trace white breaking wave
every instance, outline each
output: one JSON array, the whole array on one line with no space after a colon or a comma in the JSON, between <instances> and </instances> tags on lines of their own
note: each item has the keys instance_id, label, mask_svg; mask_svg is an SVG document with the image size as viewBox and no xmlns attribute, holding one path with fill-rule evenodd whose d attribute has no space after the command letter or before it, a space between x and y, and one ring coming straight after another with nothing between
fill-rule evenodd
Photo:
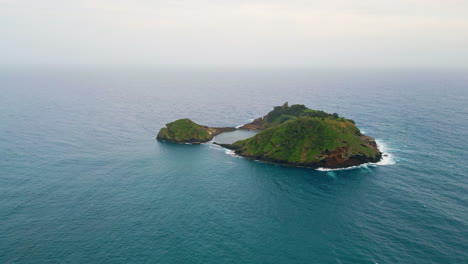
<instances>
[{"instance_id":1,"label":"white breaking wave","mask_svg":"<svg viewBox=\"0 0 468 264\"><path fill-rule=\"evenodd\" d=\"M377 165L393 165L396 163L394 157L394 155L388 152L388 148L386 144L380 140L376 140L377 146L380 152L382 152L382 159L378 162L374 164Z\"/></svg>"},{"instance_id":2,"label":"white breaking wave","mask_svg":"<svg viewBox=\"0 0 468 264\"><path fill-rule=\"evenodd\" d=\"M360 165L343 168L338 168L334 169L328 168L318 168L315 170L322 171L332 171L345 170L349 170L359 168L364 168L389 165L393 165L397 162L395 162L393 154L392 154L388 152L388 148L386 144L380 140L376 140L377 146L379 150L382 154L382 158L380 161L373 163L372 162L366 163Z\"/></svg>"},{"instance_id":3,"label":"white breaking wave","mask_svg":"<svg viewBox=\"0 0 468 264\"><path fill-rule=\"evenodd\" d=\"M223 150L225 153L226 154L227 154L233 157L241 157L236 154L235 154L234 150L227 149L218 145L212 143L207 145L209 146L209 147L213 149L219 150Z\"/></svg>"},{"instance_id":4,"label":"white breaking wave","mask_svg":"<svg viewBox=\"0 0 468 264\"><path fill-rule=\"evenodd\" d=\"M237 157L237 156L234 151L234 150L225 149L225 153L231 156L236 157Z\"/></svg>"},{"instance_id":5,"label":"white breaking wave","mask_svg":"<svg viewBox=\"0 0 468 264\"><path fill-rule=\"evenodd\" d=\"M323 167L315 169L318 171L330 172L333 171L347 170L350 170L358 168L367 168L367 164L368 165L372 163L366 163L357 166L353 166L344 168L321 168Z\"/></svg>"},{"instance_id":6,"label":"white breaking wave","mask_svg":"<svg viewBox=\"0 0 468 264\"><path fill-rule=\"evenodd\" d=\"M220 150L224 150L224 148L222 148L222 147L215 144L208 142L211 144L208 144L209 148Z\"/></svg>"}]
</instances>

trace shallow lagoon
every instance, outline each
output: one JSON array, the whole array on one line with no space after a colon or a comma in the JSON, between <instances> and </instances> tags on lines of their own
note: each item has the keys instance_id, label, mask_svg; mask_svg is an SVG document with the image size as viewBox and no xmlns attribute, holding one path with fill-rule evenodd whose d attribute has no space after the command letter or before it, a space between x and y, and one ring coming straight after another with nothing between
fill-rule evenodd
<instances>
[{"instance_id":1,"label":"shallow lagoon","mask_svg":"<svg viewBox=\"0 0 468 264\"><path fill-rule=\"evenodd\" d=\"M235 142L236 141L246 139L251 137L257 134L258 132L259 131L247 130L240 129L230 132L226 132L216 136L213 138L212 142L214 142L222 144L231 144Z\"/></svg>"}]
</instances>

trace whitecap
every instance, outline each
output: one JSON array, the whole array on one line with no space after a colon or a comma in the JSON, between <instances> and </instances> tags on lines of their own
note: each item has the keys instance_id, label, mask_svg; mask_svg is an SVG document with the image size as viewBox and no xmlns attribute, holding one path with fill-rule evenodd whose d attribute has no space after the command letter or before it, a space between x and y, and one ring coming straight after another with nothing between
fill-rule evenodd
<instances>
[{"instance_id":1,"label":"whitecap","mask_svg":"<svg viewBox=\"0 0 468 264\"><path fill-rule=\"evenodd\" d=\"M207 144L209 148L220 150L224 150L224 148L222 148L222 147L215 144Z\"/></svg>"},{"instance_id":2,"label":"whitecap","mask_svg":"<svg viewBox=\"0 0 468 264\"><path fill-rule=\"evenodd\" d=\"M382 158L379 162L373 163L376 165L393 165L396 163L393 154L389 153L389 149L387 145L387 144L380 140L376 140L377 146L379 150L382 154Z\"/></svg>"},{"instance_id":3,"label":"whitecap","mask_svg":"<svg viewBox=\"0 0 468 264\"><path fill-rule=\"evenodd\" d=\"M231 156L236 157L238 156L236 155L234 150L226 149L225 148L225 153Z\"/></svg>"},{"instance_id":4,"label":"whitecap","mask_svg":"<svg viewBox=\"0 0 468 264\"><path fill-rule=\"evenodd\" d=\"M344 168L325 168L321 167L316 169L318 171L330 172L333 171L350 170L358 168L367 168L367 165L373 164L371 163L366 163L364 164L359 165L355 166L352 166Z\"/></svg>"}]
</instances>

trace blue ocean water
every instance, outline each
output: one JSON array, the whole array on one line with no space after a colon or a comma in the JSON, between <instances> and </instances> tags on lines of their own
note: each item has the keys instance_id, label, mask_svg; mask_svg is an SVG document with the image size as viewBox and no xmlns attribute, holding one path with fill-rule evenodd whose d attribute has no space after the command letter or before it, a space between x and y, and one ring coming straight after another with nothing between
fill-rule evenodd
<instances>
[{"instance_id":1,"label":"blue ocean water","mask_svg":"<svg viewBox=\"0 0 468 264\"><path fill-rule=\"evenodd\" d=\"M453 70L381 70L179 69L167 70L155 69L7 70L0 70L0 263L424 263L468 263L468 72ZM263 115L285 101L304 104L311 108L333 112L354 120L365 133L377 139L393 158L384 165L363 167L350 170L321 171L265 164L227 155L225 150L210 144L194 145L163 144L154 139L157 132L167 122L186 117L210 126L236 126Z\"/></svg>"}]
</instances>

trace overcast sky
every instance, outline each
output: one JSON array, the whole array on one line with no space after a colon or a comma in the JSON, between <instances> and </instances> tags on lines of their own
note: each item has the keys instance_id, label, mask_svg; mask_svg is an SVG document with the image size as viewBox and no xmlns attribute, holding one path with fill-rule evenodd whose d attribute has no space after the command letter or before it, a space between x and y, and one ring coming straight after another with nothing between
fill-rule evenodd
<instances>
[{"instance_id":1,"label":"overcast sky","mask_svg":"<svg viewBox=\"0 0 468 264\"><path fill-rule=\"evenodd\" d=\"M0 0L0 65L145 65L244 66L371 67L468 67L468 0L257 0L200 0L196 1L170 0Z\"/></svg>"}]
</instances>

